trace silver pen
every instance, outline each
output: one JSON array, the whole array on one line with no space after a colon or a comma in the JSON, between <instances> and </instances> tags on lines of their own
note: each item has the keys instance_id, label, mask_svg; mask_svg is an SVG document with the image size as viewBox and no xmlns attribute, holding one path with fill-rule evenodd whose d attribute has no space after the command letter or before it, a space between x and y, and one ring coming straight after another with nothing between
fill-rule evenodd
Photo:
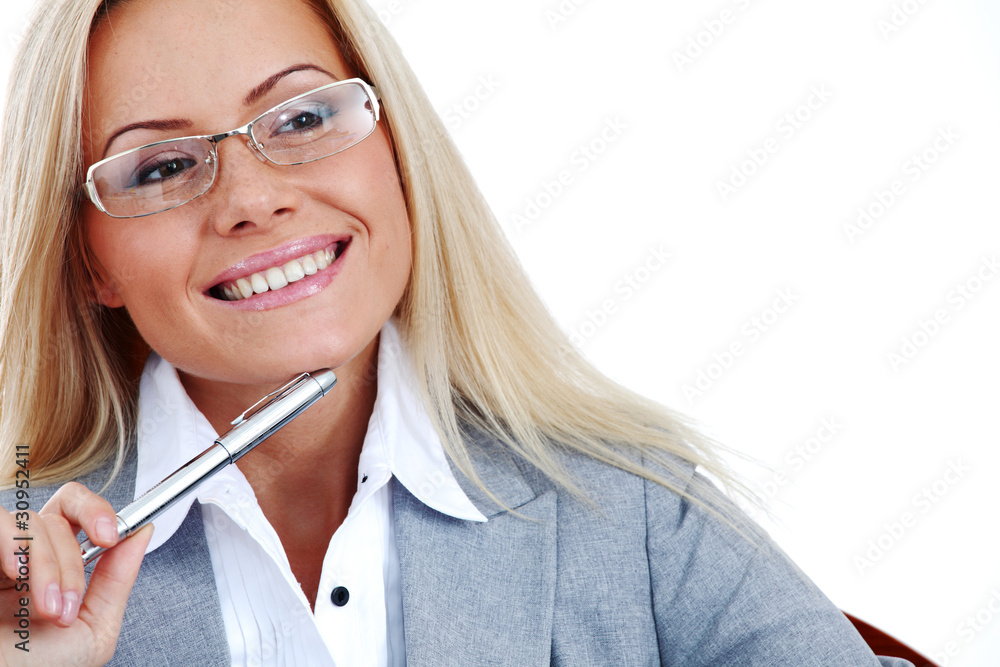
<instances>
[{"instance_id":1,"label":"silver pen","mask_svg":"<svg viewBox=\"0 0 1000 667\"><path fill-rule=\"evenodd\" d=\"M279 389L264 397L232 422L233 428L214 441L213 445L188 462L151 489L118 512L116 517L119 541L129 536L191 492L204 481L228 465L233 463L288 423L333 388L338 380L329 368L310 373L304 373ZM89 563L106 550L86 539L80 544L84 564Z\"/></svg>"}]
</instances>

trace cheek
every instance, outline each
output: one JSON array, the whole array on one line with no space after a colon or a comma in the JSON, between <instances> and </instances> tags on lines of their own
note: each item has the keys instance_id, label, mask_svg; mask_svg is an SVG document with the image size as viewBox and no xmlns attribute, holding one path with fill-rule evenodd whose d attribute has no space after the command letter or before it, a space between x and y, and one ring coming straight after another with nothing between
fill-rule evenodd
<instances>
[{"instance_id":1,"label":"cheek","mask_svg":"<svg viewBox=\"0 0 1000 667\"><path fill-rule=\"evenodd\" d=\"M176 250L177 239L175 235L162 238L155 227L142 221L112 219L99 213L84 216L84 238L96 277L95 287L99 297L102 291L109 296L117 297L120 303L105 303L110 306L125 305L131 311L150 301L150 296L175 281L171 279L181 265Z\"/></svg>"},{"instance_id":2,"label":"cheek","mask_svg":"<svg viewBox=\"0 0 1000 667\"><path fill-rule=\"evenodd\" d=\"M380 219L384 221L384 228L382 232L383 241L391 243L394 247L400 245L401 240L405 241L405 247L409 250L410 223L401 181L398 174L390 143L384 127L380 125L379 130L366 141L372 141L372 157L369 161L371 168L365 184L367 192L361 194L371 205L379 208Z\"/></svg>"},{"instance_id":3,"label":"cheek","mask_svg":"<svg viewBox=\"0 0 1000 667\"><path fill-rule=\"evenodd\" d=\"M412 253L411 238L408 224L399 226L395 233L383 237L382 242L381 254L384 259L379 270L389 278L381 286L394 298L398 301L409 280L412 263Z\"/></svg>"},{"instance_id":4,"label":"cheek","mask_svg":"<svg viewBox=\"0 0 1000 667\"><path fill-rule=\"evenodd\" d=\"M124 268L118 255L121 249L121 241L111 228L109 223L101 219L101 214L94 212L84 214L83 218L85 251L91 268L95 294L99 302L110 307L118 307L125 305L122 296L129 281L130 272Z\"/></svg>"},{"instance_id":5,"label":"cheek","mask_svg":"<svg viewBox=\"0 0 1000 667\"><path fill-rule=\"evenodd\" d=\"M379 271L392 278L383 287L392 291L396 297L400 296L408 281L412 262L412 238L410 221L401 186L395 168L395 164L390 158L383 166L377 190L380 194L382 229L372 230L376 243L374 249L382 259Z\"/></svg>"},{"instance_id":6,"label":"cheek","mask_svg":"<svg viewBox=\"0 0 1000 667\"><path fill-rule=\"evenodd\" d=\"M371 255L368 261L378 277L392 277L394 284L401 274L404 280L409 274L411 259L411 228L406 202L388 137L383 127L379 125L379 129L363 142L340 156L335 156L327 163L315 162L315 173L307 175L299 181L309 196L323 202L326 206L346 213L365 229Z\"/></svg>"}]
</instances>

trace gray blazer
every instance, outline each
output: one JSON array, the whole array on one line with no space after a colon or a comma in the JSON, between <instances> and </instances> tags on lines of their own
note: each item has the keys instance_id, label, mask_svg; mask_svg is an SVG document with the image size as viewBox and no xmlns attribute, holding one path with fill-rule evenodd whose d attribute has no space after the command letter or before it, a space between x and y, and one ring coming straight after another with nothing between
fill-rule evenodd
<instances>
[{"instance_id":1,"label":"gray blazer","mask_svg":"<svg viewBox=\"0 0 1000 667\"><path fill-rule=\"evenodd\" d=\"M400 558L407 665L415 666L502 665L628 666L632 665L850 667L911 665L908 661L875 657L839 610L771 544L755 550L674 493L629 474L582 457L567 457L566 465L599 509L578 501L483 437L472 443L482 481L516 514L503 511L457 472L459 483L489 521L479 524L440 514L417 500L399 483L394 488L395 527ZM196 501L177 533L163 546L146 556L129 600L113 665L230 665L230 658L199 506ZM128 504L134 493L135 455L104 494L116 508ZM31 488L32 509L38 510L55 488ZM106 468L79 481L98 490L109 476ZM0 492L0 503L11 508L14 495Z\"/></svg>"}]
</instances>

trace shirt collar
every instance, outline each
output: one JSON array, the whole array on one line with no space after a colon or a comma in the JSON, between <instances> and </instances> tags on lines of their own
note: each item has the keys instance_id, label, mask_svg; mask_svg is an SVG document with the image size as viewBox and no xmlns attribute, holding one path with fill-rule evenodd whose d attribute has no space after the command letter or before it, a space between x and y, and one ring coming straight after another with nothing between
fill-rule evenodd
<instances>
[{"instance_id":1,"label":"shirt collar","mask_svg":"<svg viewBox=\"0 0 1000 667\"><path fill-rule=\"evenodd\" d=\"M365 476L393 476L426 506L456 518L483 522L487 519L474 505L458 484L448 463L441 440L428 415L416 388L416 377L409 354L394 323L391 319L383 326L380 336L377 372L377 396L359 461L359 488L354 503L358 502L364 488L361 481ZM185 463L204 451L219 435L186 394L174 367L153 352L147 359L140 382L137 419L137 468L135 494L137 498ZM160 515L155 521L156 529L146 553L165 543L179 527L200 492L196 491ZM206 484L215 487L231 476L243 477L237 468L229 465ZM337 400L335 387L328 400Z\"/></svg>"},{"instance_id":2,"label":"shirt collar","mask_svg":"<svg viewBox=\"0 0 1000 667\"><path fill-rule=\"evenodd\" d=\"M408 491L427 506L440 512L461 519L484 522L486 518L474 505L458 484L448 463L440 437L424 407L424 403L416 388L417 383L411 357L393 321L389 320L382 329L378 352L377 395L359 463L359 479L364 476L369 454L382 454L391 472Z\"/></svg>"}]
</instances>

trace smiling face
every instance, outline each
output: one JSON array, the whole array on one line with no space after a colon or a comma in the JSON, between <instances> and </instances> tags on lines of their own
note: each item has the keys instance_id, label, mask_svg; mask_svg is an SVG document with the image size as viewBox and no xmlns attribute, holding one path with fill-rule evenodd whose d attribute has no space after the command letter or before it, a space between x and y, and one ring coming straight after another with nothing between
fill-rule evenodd
<instances>
[{"instance_id":1,"label":"smiling face","mask_svg":"<svg viewBox=\"0 0 1000 667\"><path fill-rule=\"evenodd\" d=\"M223 139L218 145L218 173L208 193L174 209L141 218L110 218L88 202L84 207L85 237L98 275L96 298L109 307L125 307L148 344L190 378L245 384L274 384L300 372L371 358L374 338L401 298L409 277L411 263L410 226L386 128L381 120L371 136L343 152L308 164L281 166L266 162L248 147L245 135ZM86 165L137 147L167 139L224 132L242 126L283 101L332 82L354 77L319 18L300 0L242 0L238 3L135 0L115 9L93 35L84 108Z\"/></svg>"}]
</instances>

